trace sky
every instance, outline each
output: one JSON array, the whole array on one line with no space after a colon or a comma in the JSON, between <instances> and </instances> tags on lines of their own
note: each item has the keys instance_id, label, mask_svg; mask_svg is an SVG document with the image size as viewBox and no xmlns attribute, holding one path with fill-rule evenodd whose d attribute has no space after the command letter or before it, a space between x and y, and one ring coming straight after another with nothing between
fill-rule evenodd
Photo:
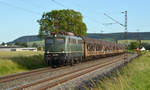
<instances>
[{"instance_id":1,"label":"sky","mask_svg":"<svg viewBox=\"0 0 150 90\"><path fill-rule=\"evenodd\" d=\"M150 0L0 0L0 43L4 42L8 42L22 36L33 35L37 35L39 31L39 25L37 22L41 17L44 11L45 12L49 12L53 10L68 9L73 9L82 13L83 17L83 21L86 23L88 31L86 32L91 33L103 33L109 33L124 32L124 27L123 27L118 24L107 25L106 23L116 23L104 15L104 13L112 17L119 22L123 24L124 24L124 14L120 12L128 11L128 31L131 32L137 32L138 29L141 32L149 32L150 30L150 5Z\"/></svg>"}]
</instances>

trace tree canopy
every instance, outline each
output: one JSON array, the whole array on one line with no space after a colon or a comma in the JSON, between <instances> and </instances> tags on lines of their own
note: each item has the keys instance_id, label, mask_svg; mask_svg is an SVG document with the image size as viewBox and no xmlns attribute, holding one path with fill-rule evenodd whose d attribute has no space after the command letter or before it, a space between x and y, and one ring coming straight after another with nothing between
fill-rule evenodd
<instances>
[{"instance_id":1,"label":"tree canopy","mask_svg":"<svg viewBox=\"0 0 150 90\"><path fill-rule=\"evenodd\" d=\"M63 31L68 32L72 32L77 35L83 36L86 35L87 29L86 25L83 21L83 17L81 13L79 12L77 12L73 10L68 9L64 9L62 10L54 10L50 12L45 13L43 14L41 19L39 20L38 21L39 25L40 23L40 27L39 36L48 35L50 35L51 32L59 32Z\"/></svg>"},{"instance_id":2,"label":"tree canopy","mask_svg":"<svg viewBox=\"0 0 150 90\"><path fill-rule=\"evenodd\" d=\"M143 42L141 45L143 47L147 50L150 50L150 44L148 43Z\"/></svg>"},{"instance_id":3,"label":"tree canopy","mask_svg":"<svg viewBox=\"0 0 150 90\"><path fill-rule=\"evenodd\" d=\"M137 49L139 45L139 43L137 42L131 42L128 47L129 47L130 50Z\"/></svg>"},{"instance_id":4,"label":"tree canopy","mask_svg":"<svg viewBox=\"0 0 150 90\"><path fill-rule=\"evenodd\" d=\"M5 44L5 42L3 42L0 44L4 46Z\"/></svg>"}]
</instances>

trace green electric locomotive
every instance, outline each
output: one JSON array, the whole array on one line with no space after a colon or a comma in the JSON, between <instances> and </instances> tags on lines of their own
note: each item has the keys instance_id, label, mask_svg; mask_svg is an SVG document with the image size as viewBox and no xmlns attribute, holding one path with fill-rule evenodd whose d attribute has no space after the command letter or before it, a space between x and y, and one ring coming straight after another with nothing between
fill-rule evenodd
<instances>
[{"instance_id":1,"label":"green electric locomotive","mask_svg":"<svg viewBox=\"0 0 150 90\"><path fill-rule=\"evenodd\" d=\"M81 37L74 36L72 33L65 32L62 32L58 33L53 33L49 38L48 36L45 40L45 53L44 55L45 59L44 59L47 64L53 66L61 65L65 65L69 64L71 65L76 62L81 61L84 55L83 46L83 41Z\"/></svg>"}]
</instances>

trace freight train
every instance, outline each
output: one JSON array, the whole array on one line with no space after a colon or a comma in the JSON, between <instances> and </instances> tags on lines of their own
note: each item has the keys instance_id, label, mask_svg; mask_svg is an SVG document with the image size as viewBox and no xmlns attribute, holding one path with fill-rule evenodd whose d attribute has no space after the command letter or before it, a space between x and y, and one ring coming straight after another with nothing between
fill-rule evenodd
<instances>
[{"instance_id":1,"label":"freight train","mask_svg":"<svg viewBox=\"0 0 150 90\"><path fill-rule=\"evenodd\" d=\"M94 58L98 58L103 57L112 56L124 53L125 51L125 45L115 43L102 40L94 39L86 37L82 37L74 35L73 33L65 32L61 32L57 33L52 33L51 36L47 37L45 40L45 47L44 60L46 63L47 64L52 66L67 65L74 65L72 64L77 63L89 60Z\"/></svg>"}]
</instances>

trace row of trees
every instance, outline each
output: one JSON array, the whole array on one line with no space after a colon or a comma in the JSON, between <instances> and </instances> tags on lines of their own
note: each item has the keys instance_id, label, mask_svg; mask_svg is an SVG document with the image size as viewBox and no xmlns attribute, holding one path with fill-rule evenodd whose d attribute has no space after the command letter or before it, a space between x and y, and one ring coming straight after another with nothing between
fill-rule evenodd
<instances>
[{"instance_id":1,"label":"row of trees","mask_svg":"<svg viewBox=\"0 0 150 90\"><path fill-rule=\"evenodd\" d=\"M139 48L139 43L137 42L131 42L128 47L130 50L131 50ZM141 42L140 48L144 47L146 50L150 50L150 44L148 43L143 42L142 44Z\"/></svg>"},{"instance_id":2,"label":"row of trees","mask_svg":"<svg viewBox=\"0 0 150 90\"><path fill-rule=\"evenodd\" d=\"M1 45L3 46L7 43L4 42L2 42Z\"/></svg>"},{"instance_id":3,"label":"row of trees","mask_svg":"<svg viewBox=\"0 0 150 90\"><path fill-rule=\"evenodd\" d=\"M15 44L10 44L3 42L1 44L2 46L6 45L13 46L13 45L23 47L28 47L28 46L27 42L23 43L16 42ZM33 43L31 47L39 47L39 45L35 43Z\"/></svg>"},{"instance_id":4,"label":"row of trees","mask_svg":"<svg viewBox=\"0 0 150 90\"><path fill-rule=\"evenodd\" d=\"M17 43L19 42L15 43L15 45L23 47L28 47L27 43Z\"/></svg>"},{"instance_id":5,"label":"row of trees","mask_svg":"<svg viewBox=\"0 0 150 90\"><path fill-rule=\"evenodd\" d=\"M41 50L45 47L43 46L39 46L38 44L34 43L30 46L30 47L34 47L38 49L39 50ZM22 47L29 47L29 45L25 42L26 43L15 43L15 45Z\"/></svg>"}]
</instances>

